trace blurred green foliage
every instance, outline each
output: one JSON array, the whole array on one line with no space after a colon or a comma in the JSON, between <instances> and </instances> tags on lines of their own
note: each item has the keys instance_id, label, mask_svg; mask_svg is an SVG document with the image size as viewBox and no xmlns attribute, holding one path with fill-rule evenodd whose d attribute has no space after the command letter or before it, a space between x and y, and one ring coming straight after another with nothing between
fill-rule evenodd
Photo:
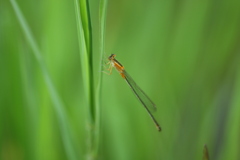
<instances>
[{"instance_id":1,"label":"blurred green foliage","mask_svg":"<svg viewBox=\"0 0 240 160\"><path fill-rule=\"evenodd\" d=\"M128 86L116 71L111 76L103 75L102 87L100 159L109 160L155 159L170 160L201 160L204 144L208 146L210 159L227 160L235 160L240 159L240 97L240 18L240 1L232 0L209 1L205 0L201 1L165 1L161 0L139 1L117 0L108 2L106 33L106 56L114 53L127 71L156 104L158 110L154 115L162 127L162 132L158 132L144 109L132 93ZM40 65L33 52L20 25L12 5L9 0L1 0L0 5L0 129L0 160L47 159L85 159L87 150L86 129L87 110L79 52L74 1L46 1L26 0L17 2L29 26L43 57L44 66ZM93 41L94 76L99 76L99 1L90 0ZM46 68L49 77L61 103L60 112L54 107L56 103L52 102L52 93L45 81L46 76L42 71L42 67Z\"/></svg>"}]
</instances>

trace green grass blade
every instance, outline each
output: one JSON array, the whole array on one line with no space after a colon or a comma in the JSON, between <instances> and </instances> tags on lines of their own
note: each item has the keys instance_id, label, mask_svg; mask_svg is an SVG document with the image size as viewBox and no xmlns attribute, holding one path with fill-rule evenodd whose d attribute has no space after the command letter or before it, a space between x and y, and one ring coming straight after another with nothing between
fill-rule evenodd
<instances>
[{"instance_id":1,"label":"green grass blade","mask_svg":"<svg viewBox=\"0 0 240 160\"><path fill-rule=\"evenodd\" d=\"M93 70L92 53L92 34L91 23L89 7L88 1L84 0L75 0L75 10L77 26L78 34L79 45L80 57L82 66L83 80L85 88L84 89L85 94L87 98L88 116L88 122L87 126L88 136L87 142L88 146L88 151L87 155L91 160L95 157L94 153L95 147L96 149L95 142L96 125L95 120L95 107L94 84Z\"/></svg>"},{"instance_id":2,"label":"green grass blade","mask_svg":"<svg viewBox=\"0 0 240 160\"><path fill-rule=\"evenodd\" d=\"M86 1L85 3L80 0L75 0L75 9L77 25L78 35L79 44L80 56L82 66L83 78L85 89L85 93L87 96L88 101L88 105L90 108L90 115L89 115L91 123L94 122L95 113L94 112L94 104L93 87L94 89L93 76L92 57L92 45L91 30L91 26L89 21L90 19L85 17L91 16L88 14L88 10L87 10L85 5L89 5ZM86 23L88 24L86 26L85 22ZM87 30L89 31L84 31Z\"/></svg>"},{"instance_id":3,"label":"green grass blade","mask_svg":"<svg viewBox=\"0 0 240 160\"><path fill-rule=\"evenodd\" d=\"M99 42L100 48L99 47L100 53L100 61L99 72L99 76L98 83L96 91L96 148L96 154L98 154L100 145L99 142L100 144L101 130L100 132L101 126L101 109L100 111L101 103L101 93L102 79L103 61L105 49L105 36L106 20L107 4L107 0L100 0L99 16L100 30Z\"/></svg>"},{"instance_id":4,"label":"green grass blade","mask_svg":"<svg viewBox=\"0 0 240 160\"><path fill-rule=\"evenodd\" d=\"M71 136L69 132L69 127L67 118L65 114L64 106L61 100L58 95L50 77L45 64L41 55L42 55L40 50L35 40L27 23L18 5L15 0L10 1L21 26L25 36L26 36L27 41L32 49L35 56L40 66L45 82L49 91L54 108L56 112L60 129L64 145L68 159L74 160L77 159L76 156L71 139Z\"/></svg>"},{"instance_id":5,"label":"green grass blade","mask_svg":"<svg viewBox=\"0 0 240 160\"><path fill-rule=\"evenodd\" d=\"M80 14L81 19L78 19L82 21L82 26L83 32L85 36L84 36L87 49L87 52L89 53L93 52L91 51L92 49L92 32L91 21L90 17L89 4L88 0L79 0L79 4ZM88 54L88 55L90 59L91 55L91 54Z\"/></svg>"},{"instance_id":6,"label":"green grass blade","mask_svg":"<svg viewBox=\"0 0 240 160\"><path fill-rule=\"evenodd\" d=\"M83 27L83 25L81 19L80 10L80 6L78 0L75 0L75 6L76 18L78 34L79 45L80 57L82 68L82 73L84 78L83 79L84 87L85 95L89 96L89 92L88 87L90 85L89 82L89 58L87 52L87 46L84 32ZM89 97L86 98L89 99Z\"/></svg>"},{"instance_id":7,"label":"green grass blade","mask_svg":"<svg viewBox=\"0 0 240 160\"><path fill-rule=\"evenodd\" d=\"M38 61L38 62L42 63L43 60L42 59L40 51L33 37L30 29L20 9L18 5L15 0L10 0L11 3L18 19L21 26L28 42L32 48L34 54Z\"/></svg>"}]
</instances>

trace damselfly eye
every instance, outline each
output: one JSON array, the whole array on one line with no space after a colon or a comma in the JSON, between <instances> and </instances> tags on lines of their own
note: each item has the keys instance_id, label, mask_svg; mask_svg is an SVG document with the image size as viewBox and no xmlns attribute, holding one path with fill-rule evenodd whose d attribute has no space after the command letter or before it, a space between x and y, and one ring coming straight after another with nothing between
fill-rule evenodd
<instances>
[{"instance_id":1,"label":"damselfly eye","mask_svg":"<svg viewBox=\"0 0 240 160\"><path fill-rule=\"evenodd\" d=\"M116 54L111 54L108 59L110 60L114 59L115 55Z\"/></svg>"}]
</instances>

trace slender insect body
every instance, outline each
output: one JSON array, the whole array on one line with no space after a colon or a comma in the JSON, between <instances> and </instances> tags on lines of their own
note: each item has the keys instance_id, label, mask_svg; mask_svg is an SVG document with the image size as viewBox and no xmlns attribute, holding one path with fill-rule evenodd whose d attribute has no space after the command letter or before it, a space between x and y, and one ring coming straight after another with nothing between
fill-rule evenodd
<instances>
[{"instance_id":1,"label":"slender insect body","mask_svg":"<svg viewBox=\"0 0 240 160\"><path fill-rule=\"evenodd\" d=\"M136 96L137 98L145 108L147 111L149 115L155 124L155 125L159 132L160 130L161 132L161 128L160 126L154 117L151 113L149 109L150 108L156 109L156 107L154 103L151 100L140 88L127 73L124 69L123 65L116 60L115 57L116 56L115 54L111 54L108 59L109 61L110 66L109 67L110 75L112 71L113 66L120 74L126 81Z\"/></svg>"}]
</instances>

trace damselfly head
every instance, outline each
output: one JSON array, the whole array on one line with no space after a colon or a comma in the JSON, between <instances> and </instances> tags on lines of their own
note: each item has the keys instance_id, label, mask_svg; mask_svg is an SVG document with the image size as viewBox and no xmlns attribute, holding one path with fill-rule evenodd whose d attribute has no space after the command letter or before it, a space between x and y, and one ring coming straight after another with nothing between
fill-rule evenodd
<instances>
[{"instance_id":1,"label":"damselfly head","mask_svg":"<svg viewBox=\"0 0 240 160\"><path fill-rule=\"evenodd\" d=\"M115 54L111 54L108 58L109 60L113 60L114 59L116 55Z\"/></svg>"}]
</instances>

